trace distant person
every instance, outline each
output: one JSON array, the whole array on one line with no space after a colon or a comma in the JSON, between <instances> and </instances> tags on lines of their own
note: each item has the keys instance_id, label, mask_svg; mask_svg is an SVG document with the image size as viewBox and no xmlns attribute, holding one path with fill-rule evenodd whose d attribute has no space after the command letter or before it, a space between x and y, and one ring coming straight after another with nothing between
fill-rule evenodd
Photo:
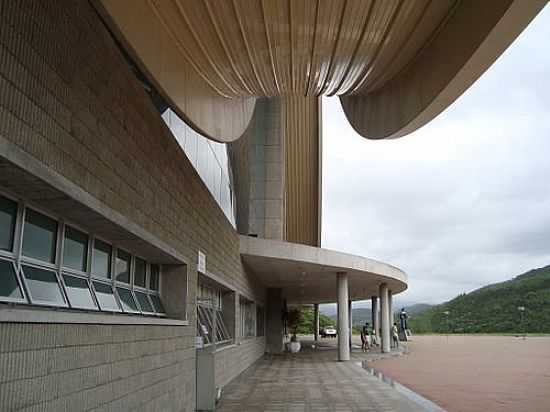
<instances>
[{"instance_id":1,"label":"distant person","mask_svg":"<svg viewBox=\"0 0 550 412\"><path fill-rule=\"evenodd\" d=\"M374 326L371 331L371 342L372 346L377 346L379 345L377 336L376 329Z\"/></svg>"},{"instance_id":2,"label":"distant person","mask_svg":"<svg viewBox=\"0 0 550 412\"><path fill-rule=\"evenodd\" d=\"M361 331L362 351L365 352L370 350L370 335L369 324L370 323L366 322Z\"/></svg>"},{"instance_id":3,"label":"distant person","mask_svg":"<svg viewBox=\"0 0 550 412\"><path fill-rule=\"evenodd\" d=\"M400 314L399 313L400 324L401 330L406 333L406 332L408 328L408 315L405 309L406 308L402 308Z\"/></svg>"},{"instance_id":4,"label":"distant person","mask_svg":"<svg viewBox=\"0 0 550 412\"><path fill-rule=\"evenodd\" d=\"M393 347L398 348L399 346L399 335L398 330L397 323L394 323L392 327L392 335Z\"/></svg>"}]
</instances>

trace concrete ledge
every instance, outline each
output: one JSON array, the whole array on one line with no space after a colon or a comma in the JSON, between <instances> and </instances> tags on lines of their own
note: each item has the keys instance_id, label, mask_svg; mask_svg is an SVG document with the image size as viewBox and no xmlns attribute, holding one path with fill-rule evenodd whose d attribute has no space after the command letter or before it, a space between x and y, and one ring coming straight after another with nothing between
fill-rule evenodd
<instances>
[{"instance_id":1,"label":"concrete ledge","mask_svg":"<svg viewBox=\"0 0 550 412\"><path fill-rule=\"evenodd\" d=\"M168 326L189 326L189 320L182 320L148 316L98 312L85 312L69 311L52 309L11 307L7 305L0 305L0 323L40 323L63 324L92 324L115 325L145 325Z\"/></svg>"}]
</instances>

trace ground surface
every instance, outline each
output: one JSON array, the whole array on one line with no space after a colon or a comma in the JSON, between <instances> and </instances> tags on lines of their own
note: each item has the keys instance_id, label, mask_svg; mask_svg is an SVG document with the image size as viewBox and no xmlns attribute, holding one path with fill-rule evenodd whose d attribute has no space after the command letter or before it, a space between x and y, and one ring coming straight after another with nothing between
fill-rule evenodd
<instances>
[{"instance_id":1,"label":"ground surface","mask_svg":"<svg viewBox=\"0 0 550 412\"><path fill-rule=\"evenodd\" d=\"M353 352L351 362L337 362L336 339L323 339L315 349L311 348L312 341L304 340L304 350L297 354L288 354L264 357L224 388L222 399L215 411L220 412L304 412L315 411L348 412L370 411L375 412L420 412L424 409L408 399L388 384L369 374L360 365L363 360L376 358L389 355L382 355L377 351L364 355L360 350Z\"/></svg>"},{"instance_id":2,"label":"ground surface","mask_svg":"<svg viewBox=\"0 0 550 412\"><path fill-rule=\"evenodd\" d=\"M550 412L550 337L529 337L525 340L516 337L496 336L416 336L413 342L407 343L409 354L401 357L374 361L369 365L441 406L450 412L506 412L510 411L543 412Z\"/></svg>"}]
</instances>

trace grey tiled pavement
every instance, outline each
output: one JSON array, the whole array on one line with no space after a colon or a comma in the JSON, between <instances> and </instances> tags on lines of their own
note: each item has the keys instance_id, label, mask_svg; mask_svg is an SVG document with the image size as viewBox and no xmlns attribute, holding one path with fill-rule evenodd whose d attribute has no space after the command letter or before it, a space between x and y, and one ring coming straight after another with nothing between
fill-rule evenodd
<instances>
[{"instance_id":1,"label":"grey tiled pavement","mask_svg":"<svg viewBox=\"0 0 550 412\"><path fill-rule=\"evenodd\" d=\"M359 349L352 352L352 360L348 362L336 362L337 353L334 343L322 343L321 347L311 348L312 342L305 342L305 348L299 354L266 355L223 389L223 395L216 412L289 412L322 411L340 412L373 411L385 412L396 411L413 412L425 410L392 387L366 372L360 365L361 361L389 355L380 355L378 350L364 355Z\"/></svg>"}]
</instances>

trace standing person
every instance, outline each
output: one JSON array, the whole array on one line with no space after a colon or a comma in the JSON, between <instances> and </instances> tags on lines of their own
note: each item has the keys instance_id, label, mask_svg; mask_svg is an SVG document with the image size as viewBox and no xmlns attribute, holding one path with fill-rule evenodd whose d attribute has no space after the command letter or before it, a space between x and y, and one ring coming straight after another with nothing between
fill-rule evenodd
<instances>
[{"instance_id":1,"label":"standing person","mask_svg":"<svg viewBox=\"0 0 550 412\"><path fill-rule=\"evenodd\" d=\"M400 347L399 346L399 339L397 323L394 323L392 327L392 334L393 346L396 348Z\"/></svg>"},{"instance_id":2,"label":"standing person","mask_svg":"<svg viewBox=\"0 0 550 412\"><path fill-rule=\"evenodd\" d=\"M370 337L369 326L368 322L366 322L361 331L362 351L365 352L370 350Z\"/></svg>"},{"instance_id":3,"label":"standing person","mask_svg":"<svg viewBox=\"0 0 550 412\"><path fill-rule=\"evenodd\" d=\"M378 346L378 341L377 336L376 329L374 326L371 330L371 340L372 346Z\"/></svg>"}]
</instances>

